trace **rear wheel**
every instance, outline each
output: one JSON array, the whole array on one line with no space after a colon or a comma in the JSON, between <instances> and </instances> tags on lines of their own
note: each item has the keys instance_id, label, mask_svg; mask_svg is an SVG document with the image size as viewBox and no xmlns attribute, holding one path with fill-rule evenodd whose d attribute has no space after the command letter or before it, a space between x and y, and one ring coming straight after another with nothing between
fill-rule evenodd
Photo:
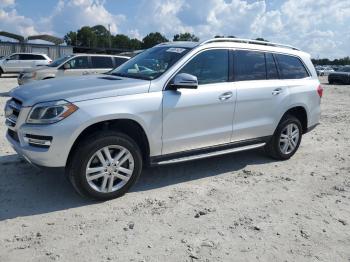
<instances>
[{"instance_id":1,"label":"rear wheel","mask_svg":"<svg viewBox=\"0 0 350 262\"><path fill-rule=\"evenodd\" d=\"M295 117L291 115L287 115L282 119L275 132L272 138L269 142L265 147L266 151L272 158L280 160L286 160L293 156L298 149L301 141L302 135L302 127L300 121Z\"/></svg>"},{"instance_id":2,"label":"rear wheel","mask_svg":"<svg viewBox=\"0 0 350 262\"><path fill-rule=\"evenodd\" d=\"M0 78L2 76L3 72L3 71L0 67Z\"/></svg>"},{"instance_id":3,"label":"rear wheel","mask_svg":"<svg viewBox=\"0 0 350 262\"><path fill-rule=\"evenodd\" d=\"M129 137L122 133L110 131L103 131L89 137L79 144L73 154L67 168L67 172L70 180L76 191L82 195L90 197L99 200L106 200L116 198L124 195L137 180L140 175L142 168L142 159L141 152L137 144Z\"/></svg>"}]
</instances>

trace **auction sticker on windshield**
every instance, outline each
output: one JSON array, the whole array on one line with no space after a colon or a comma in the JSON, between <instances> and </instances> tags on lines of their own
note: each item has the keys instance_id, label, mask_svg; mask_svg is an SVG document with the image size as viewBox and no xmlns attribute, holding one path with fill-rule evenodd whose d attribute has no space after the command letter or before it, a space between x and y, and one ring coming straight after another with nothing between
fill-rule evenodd
<instances>
[{"instance_id":1,"label":"auction sticker on windshield","mask_svg":"<svg viewBox=\"0 0 350 262\"><path fill-rule=\"evenodd\" d=\"M165 51L168 52L179 53L180 54L186 50L187 49L181 48L170 48Z\"/></svg>"}]
</instances>

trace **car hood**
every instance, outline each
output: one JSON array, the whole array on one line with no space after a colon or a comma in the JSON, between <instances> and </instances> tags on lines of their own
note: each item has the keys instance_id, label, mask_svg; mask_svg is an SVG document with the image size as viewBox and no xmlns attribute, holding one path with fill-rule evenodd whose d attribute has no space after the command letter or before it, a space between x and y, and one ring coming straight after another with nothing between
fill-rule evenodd
<instances>
[{"instance_id":1,"label":"car hood","mask_svg":"<svg viewBox=\"0 0 350 262\"><path fill-rule=\"evenodd\" d=\"M117 96L144 93L148 92L150 84L150 81L137 79L125 78L102 74L98 75L77 77L66 77L62 78L39 81L17 87L10 91L10 96L22 101L22 106L32 106L37 103L42 102L61 100L66 100L71 102Z\"/></svg>"}]
</instances>

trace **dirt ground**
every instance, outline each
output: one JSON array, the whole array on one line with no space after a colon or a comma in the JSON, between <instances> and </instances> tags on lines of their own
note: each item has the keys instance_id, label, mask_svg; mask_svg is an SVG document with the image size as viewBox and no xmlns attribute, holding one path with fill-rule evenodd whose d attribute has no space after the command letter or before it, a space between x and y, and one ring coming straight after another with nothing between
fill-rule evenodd
<instances>
[{"instance_id":1,"label":"dirt ground","mask_svg":"<svg viewBox=\"0 0 350 262\"><path fill-rule=\"evenodd\" d=\"M0 78L0 261L196 261L350 261L350 86L324 84L321 125L304 137L299 150L292 159L282 162L273 161L265 156L261 150L240 153L180 164L150 169L145 171L135 187L122 198L106 202L94 202L80 198L65 179L61 170L37 170L16 155L4 138L6 130L3 109L7 91L16 85L16 78Z\"/></svg>"}]
</instances>

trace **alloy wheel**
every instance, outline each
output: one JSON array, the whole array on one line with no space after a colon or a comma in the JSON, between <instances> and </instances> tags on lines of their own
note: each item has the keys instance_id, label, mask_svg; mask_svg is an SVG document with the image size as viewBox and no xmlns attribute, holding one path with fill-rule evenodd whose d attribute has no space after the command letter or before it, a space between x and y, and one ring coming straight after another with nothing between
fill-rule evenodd
<instances>
[{"instance_id":1,"label":"alloy wheel","mask_svg":"<svg viewBox=\"0 0 350 262\"><path fill-rule=\"evenodd\" d=\"M293 123L292 123L290 124L289 124L282 130L279 141L279 146L282 153L287 155L293 152L297 146L300 138L300 131L297 125Z\"/></svg>"},{"instance_id":2,"label":"alloy wheel","mask_svg":"<svg viewBox=\"0 0 350 262\"><path fill-rule=\"evenodd\" d=\"M132 176L134 171L134 159L132 155L129 150L122 146L118 145L112 145L110 146L106 146L94 153L88 162L86 169L86 177L87 181L91 188L98 192L103 193L109 193L114 192L125 186Z\"/></svg>"}]
</instances>

